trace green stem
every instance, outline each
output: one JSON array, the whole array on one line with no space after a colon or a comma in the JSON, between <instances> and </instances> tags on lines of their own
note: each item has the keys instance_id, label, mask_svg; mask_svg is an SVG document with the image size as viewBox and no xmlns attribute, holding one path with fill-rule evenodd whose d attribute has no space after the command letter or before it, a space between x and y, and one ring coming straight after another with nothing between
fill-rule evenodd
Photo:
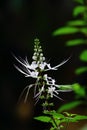
<instances>
[{"instance_id":1,"label":"green stem","mask_svg":"<svg viewBox=\"0 0 87 130\"><path fill-rule=\"evenodd\" d=\"M64 130L68 130L67 129L69 125L69 118L64 129Z\"/></svg>"},{"instance_id":2,"label":"green stem","mask_svg":"<svg viewBox=\"0 0 87 130\"><path fill-rule=\"evenodd\" d=\"M54 118L53 117L52 115L51 118L53 122L55 125L56 129L58 129L58 126Z\"/></svg>"}]
</instances>

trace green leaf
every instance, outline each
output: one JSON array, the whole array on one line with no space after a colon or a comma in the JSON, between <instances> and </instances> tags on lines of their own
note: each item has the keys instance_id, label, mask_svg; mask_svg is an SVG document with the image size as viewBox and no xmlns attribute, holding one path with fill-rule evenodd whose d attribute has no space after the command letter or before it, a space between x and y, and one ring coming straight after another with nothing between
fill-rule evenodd
<instances>
[{"instance_id":1,"label":"green leaf","mask_svg":"<svg viewBox=\"0 0 87 130\"><path fill-rule=\"evenodd\" d=\"M74 46L86 43L87 41L87 40L79 39L73 39L75 40L71 40L67 42L66 43L67 46Z\"/></svg>"},{"instance_id":2,"label":"green leaf","mask_svg":"<svg viewBox=\"0 0 87 130\"><path fill-rule=\"evenodd\" d=\"M77 121L82 120L87 120L87 116L83 115L77 115L73 118Z\"/></svg>"},{"instance_id":3,"label":"green leaf","mask_svg":"<svg viewBox=\"0 0 87 130\"><path fill-rule=\"evenodd\" d=\"M74 101L72 102L71 102L61 106L58 110L59 114L60 113L64 111L72 109L76 107L82 103L81 101Z\"/></svg>"},{"instance_id":4,"label":"green leaf","mask_svg":"<svg viewBox=\"0 0 87 130\"><path fill-rule=\"evenodd\" d=\"M87 28L85 27L86 28L82 28L79 30L80 32L85 34L86 36L87 34Z\"/></svg>"},{"instance_id":5,"label":"green leaf","mask_svg":"<svg viewBox=\"0 0 87 130\"><path fill-rule=\"evenodd\" d=\"M72 114L67 112L63 112L65 113L67 117L65 117L65 122L76 122L82 120L87 120L87 116L83 115Z\"/></svg>"},{"instance_id":6,"label":"green leaf","mask_svg":"<svg viewBox=\"0 0 87 130\"><path fill-rule=\"evenodd\" d=\"M64 115L57 112L53 110L54 111L50 111L46 110L45 112L44 110L44 114L47 114L53 116L55 118L59 119L64 118Z\"/></svg>"},{"instance_id":7,"label":"green leaf","mask_svg":"<svg viewBox=\"0 0 87 130\"><path fill-rule=\"evenodd\" d=\"M75 115L77 116L71 117L70 116L65 118L65 121L70 122L76 122L82 120L87 120L87 116L79 115Z\"/></svg>"},{"instance_id":8,"label":"green leaf","mask_svg":"<svg viewBox=\"0 0 87 130\"><path fill-rule=\"evenodd\" d=\"M73 90L76 94L76 96L83 97L87 96L86 95L85 89L82 85L81 87L80 84L76 83L72 85Z\"/></svg>"},{"instance_id":9,"label":"green leaf","mask_svg":"<svg viewBox=\"0 0 87 130\"><path fill-rule=\"evenodd\" d=\"M83 26L87 25L84 20L73 20L75 21L71 21L67 23L69 26Z\"/></svg>"},{"instance_id":10,"label":"green leaf","mask_svg":"<svg viewBox=\"0 0 87 130\"><path fill-rule=\"evenodd\" d=\"M85 6L76 6L74 9L73 14L75 17L80 14L84 13L86 9Z\"/></svg>"},{"instance_id":11,"label":"green leaf","mask_svg":"<svg viewBox=\"0 0 87 130\"><path fill-rule=\"evenodd\" d=\"M76 69L75 73L78 75L83 73L87 71L87 67L83 66L85 67L81 67L77 69Z\"/></svg>"},{"instance_id":12,"label":"green leaf","mask_svg":"<svg viewBox=\"0 0 87 130\"><path fill-rule=\"evenodd\" d=\"M80 60L87 62L87 50L84 50L80 55Z\"/></svg>"},{"instance_id":13,"label":"green leaf","mask_svg":"<svg viewBox=\"0 0 87 130\"><path fill-rule=\"evenodd\" d=\"M77 2L81 4L84 4L84 1L82 0L74 0Z\"/></svg>"},{"instance_id":14,"label":"green leaf","mask_svg":"<svg viewBox=\"0 0 87 130\"><path fill-rule=\"evenodd\" d=\"M48 123L51 122L51 117L45 116L37 116L39 117L34 117L35 120L36 118L36 120Z\"/></svg>"},{"instance_id":15,"label":"green leaf","mask_svg":"<svg viewBox=\"0 0 87 130\"><path fill-rule=\"evenodd\" d=\"M53 32L53 34L54 36L61 35L71 34L79 32L79 29L78 29L74 27L62 27L58 29Z\"/></svg>"}]
</instances>

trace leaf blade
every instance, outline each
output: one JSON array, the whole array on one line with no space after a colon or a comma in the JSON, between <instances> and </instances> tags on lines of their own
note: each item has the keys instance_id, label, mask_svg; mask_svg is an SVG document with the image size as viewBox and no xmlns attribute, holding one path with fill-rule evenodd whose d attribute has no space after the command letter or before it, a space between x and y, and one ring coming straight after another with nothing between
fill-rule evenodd
<instances>
[{"instance_id":1,"label":"leaf blade","mask_svg":"<svg viewBox=\"0 0 87 130\"><path fill-rule=\"evenodd\" d=\"M51 120L51 118L47 116L37 116L39 117L34 117L34 119L35 119L42 122L49 123Z\"/></svg>"},{"instance_id":2,"label":"leaf blade","mask_svg":"<svg viewBox=\"0 0 87 130\"><path fill-rule=\"evenodd\" d=\"M78 76L79 75L87 71L87 67L84 66L84 67L77 68L75 72Z\"/></svg>"},{"instance_id":3,"label":"leaf blade","mask_svg":"<svg viewBox=\"0 0 87 130\"><path fill-rule=\"evenodd\" d=\"M85 61L83 62L87 62L87 50L84 50L80 55L80 60Z\"/></svg>"},{"instance_id":4,"label":"leaf blade","mask_svg":"<svg viewBox=\"0 0 87 130\"><path fill-rule=\"evenodd\" d=\"M83 26L87 25L84 20L76 20L72 21L69 21L67 24L67 25L72 26Z\"/></svg>"},{"instance_id":5,"label":"leaf blade","mask_svg":"<svg viewBox=\"0 0 87 130\"><path fill-rule=\"evenodd\" d=\"M74 101L72 102L71 102L61 106L58 110L59 114L60 113L64 111L69 110L76 107L82 103L81 101Z\"/></svg>"},{"instance_id":6,"label":"leaf blade","mask_svg":"<svg viewBox=\"0 0 87 130\"><path fill-rule=\"evenodd\" d=\"M80 45L86 43L87 40L79 39L75 39L73 40L67 41L66 44L68 46L75 46Z\"/></svg>"},{"instance_id":7,"label":"leaf blade","mask_svg":"<svg viewBox=\"0 0 87 130\"><path fill-rule=\"evenodd\" d=\"M80 14L84 13L86 9L84 6L80 5L81 6L77 6L74 8L73 15L74 16L76 17L77 16Z\"/></svg>"},{"instance_id":8,"label":"leaf blade","mask_svg":"<svg viewBox=\"0 0 87 130\"><path fill-rule=\"evenodd\" d=\"M58 29L53 32L53 36L62 35L73 34L79 32L79 29L78 29L74 27L62 27Z\"/></svg>"}]
</instances>

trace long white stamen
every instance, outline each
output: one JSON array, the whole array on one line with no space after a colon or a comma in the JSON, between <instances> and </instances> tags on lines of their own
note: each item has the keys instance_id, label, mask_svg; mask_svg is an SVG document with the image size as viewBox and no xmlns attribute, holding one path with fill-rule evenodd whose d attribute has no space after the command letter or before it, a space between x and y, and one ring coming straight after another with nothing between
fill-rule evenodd
<instances>
[{"instance_id":1,"label":"long white stamen","mask_svg":"<svg viewBox=\"0 0 87 130\"><path fill-rule=\"evenodd\" d=\"M24 77L28 77L31 76L27 73L21 70L18 66L14 65L16 69L20 72L26 76Z\"/></svg>"},{"instance_id":2,"label":"long white stamen","mask_svg":"<svg viewBox=\"0 0 87 130\"><path fill-rule=\"evenodd\" d=\"M56 66L52 67L51 68L50 64L47 64L48 67L49 68L44 71L52 70L57 70L57 68L61 66L67 62L70 58L70 57L66 60L65 60Z\"/></svg>"},{"instance_id":3,"label":"long white stamen","mask_svg":"<svg viewBox=\"0 0 87 130\"><path fill-rule=\"evenodd\" d=\"M58 96L54 94L55 97L63 101L65 101L63 99Z\"/></svg>"},{"instance_id":4,"label":"long white stamen","mask_svg":"<svg viewBox=\"0 0 87 130\"><path fill-rule=\"evenodd\" d=\"M21 60L19 60L17 57L13 55L16 60L22 65L25 67L30 64L29 63L26 63L26 61L21 58ZM22 61L21 61L22 60Z\"/></svg>"},{"instance_id":5,"label":"long white stamen","mask_svg":"<svg viewBox=\"0 0 87 130\"><path fill-rule=\"evenodd\" d=\"M24 104L26 102L28 97L29 91L30 88L28 86L28 89L24 100Z\"/></svg>"},{"instance_id":6,"label":"long white stamen","mask_svg":"<svg viewBox=\"0 0 87 130\"><path fill-rule=\"evenodd\" d=\"M21 93L18 101L19 103L20 100L27 88L29 89L28 92L30 89L30 88L34 86L34 84L32 84L27 86L26 86Z\"/></svg>"}]
</instances>

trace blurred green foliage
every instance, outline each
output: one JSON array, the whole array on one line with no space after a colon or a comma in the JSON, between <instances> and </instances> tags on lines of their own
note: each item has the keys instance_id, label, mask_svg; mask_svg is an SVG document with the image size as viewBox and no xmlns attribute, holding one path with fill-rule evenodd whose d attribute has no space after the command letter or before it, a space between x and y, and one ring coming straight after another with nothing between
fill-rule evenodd
<instances>
[{"instance_id":1,"label":"blurred green foliage","mask_svg":"<svg viewBox=\"0 0 87 130\"><path fill-rule=\"evenodd\" d=\"M73 18L75 18L74 20L67 22L66 26L56 29L53 33L53 36L66 35L70 35L70 34L74 35L79 34L78 33L83 35L85 37L83 38L79 38L78 35L77 36L75 39L70 39L66 42L66 46L71 46L69 47L83 45L87 45L87 5L86 0L76 0L74 1L78 3L79 4L75 6L73 10ZM86 49L84 50L83 50L79 56L79 59L83 62L87 62L87 49ZM85 72L87 72L87 67L85 66L83 66L79 68L80 67L78 67L75 72L77 75L81 74ZM78 18L79 17L81 18Z\"/></svg>"},{"instance_id":2,"label":"blurred green foliage","mask_svg":"<svg viewBox=\"0 0 87 130\"><path fill-rule=\"evenodd\" d=\"M87 71L87 67L80 67L74 72L78 75L79 74L81 74Z\"/></svg>"},{"instance_id":3,"label":"blurred green foliage","mask_svg":"<svg viewBox=\"0 0 87 130\"><path fill-rule=\"evenodd\" d=\"M85 50L80 54L80 58L82 61L86 61L87 63L87 50Z\"/></svg>"},{"instance_id":4,"label":"blurred green foliage","mask_svg":"<svg viewBox=\"0 0 87 130\"><path fill-rule=\"evenodd\" d=\"M64 111L70 110L76 107L82 103L81 101L75 101L68 103L61 106L60 105L59 109L56 111L60 113Z\"/></svg>"},{"instance_id":5,"label":"blurred green foliage","mask_svg":"<svg viewBox=\"0 0 87 130\"><path fill-rule=\"evenodd\" d=\"M85 98L86 96L86 91L85 87L80 85L81 84L76 83L72 85L72 88L76 95L76 98Z\"/></svg>"},{"instance_id":6,"label":"blurred green foliage","mask_svg":"<svg viewBox=\"0 0 87 130\"><path fill-rule=\"evenodd\" d=\"M86 46L87 46L87 1L85 0L73 0L78 3L74 8L73 11L72 15L73 15L74 20L68 21L65 26L57 29L53 32L53 36L62 36L63 38L63 35L71 35L73 36L74 34L75 38L74 39L70 38L67 40L66 45L66 46L71 47L78 46L79 48L79 45ZM86 93L86 87L82 85L78 84L80 83L76 83L72 85L71 86L75 94L75 101L73 101L69 103L65 104L59 107L58 112L61 112L70 110L82 104L87 104L86 101L87 98ZM87 49L83 49L83 50L78 56L81 62L86 63L87 63ZM80 66L82 67L78 67L75 71L76 74L79 75L83 74L83 73L87 72L87 66ZM84 37L79 37L78 33L79 34L83 36ZM84 100L81 100L82 99Z\"/></svg>"}]
</instances>

